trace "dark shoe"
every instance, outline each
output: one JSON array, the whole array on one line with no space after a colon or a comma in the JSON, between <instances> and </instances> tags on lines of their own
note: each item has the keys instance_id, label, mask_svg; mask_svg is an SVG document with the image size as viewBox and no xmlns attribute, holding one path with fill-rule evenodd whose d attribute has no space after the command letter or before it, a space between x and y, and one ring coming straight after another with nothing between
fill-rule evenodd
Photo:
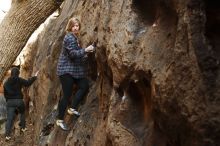
<instances>
[{"instance_id":1,"label":"dark shoe","mask_svg":"<svg viewBox=\"0 0 220 146\"><path fill-rule=\"evenodd\" d=\"M64 0L54 0L57 5L61 5Z\"/></svg>"},{"instance_id":2,"label":"dark shoe","mask_svg":"<svg viewBox=\"0 0 220 146\"><path fill-rule=\"evenodd\" d=\"M57 120L56 123L56 125L60 127L62 130L67 131L69 130L69 128L63 120Z\"/></svg>"}]
</instances>

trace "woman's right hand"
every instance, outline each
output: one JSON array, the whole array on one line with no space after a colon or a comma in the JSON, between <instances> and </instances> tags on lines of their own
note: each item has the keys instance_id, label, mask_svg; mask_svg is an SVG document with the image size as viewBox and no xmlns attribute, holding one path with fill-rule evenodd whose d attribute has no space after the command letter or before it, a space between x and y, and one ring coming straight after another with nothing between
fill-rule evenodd
<instances>
[{"instance_id":1,"label":"woman's right hand","mask_svg":"<svg viewBox=\"0 0 220 146\"><path fill-rule=\"evenodd\" d=\"M95 46L92 45L88 46L86 49L85 47L85 52L89 52L87 53L92 52L94 51L94 47Z\"/></svg>"},{"instance_id":2,"label":"woman's right hand","mask_svg":"<svg viewBox=\"0 0 220 146\"><path fill-rule=\"evenodd\" d=\"M39 72L39 69L35 74L36 75L33 75L37 77Z\"/></svg>"}]
</instances>

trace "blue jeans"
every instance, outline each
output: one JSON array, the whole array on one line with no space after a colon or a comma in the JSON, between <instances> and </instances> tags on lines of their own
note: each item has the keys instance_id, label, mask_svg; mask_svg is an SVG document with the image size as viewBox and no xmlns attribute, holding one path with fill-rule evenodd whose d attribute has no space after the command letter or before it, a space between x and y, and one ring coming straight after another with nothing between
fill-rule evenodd
<instances>
[{"instance_id":1,"label":"blue jeans","mask_svg":"<svg viewBox=\"0 0 220 146\"><path fill-rule=\"evenodd\" d=\"M20 114L20 124L19 124L21 128L25 128L25 105L23 99L8 99L7 102L7 114L6 129L5 127L6 131L6 133L5 131L6 136L10 136L12 127L13 127L14 119L16 115L16 109Z\"/></svg>"},{"instance_id":2,"label":"blue jeans","mask_svg":"<svg viewBox=\"0 0 220 146\"><path fill-rule=\"evenodd\" d=\"M73 88L74 84L76 84L78 88L76 89L78 89L73 99L72 103L71 108L77 109L77 107L82 100L84 96L85 96L88 91L89 87L89 84L88 79L84 78L77 79L68 74L64 74L64 75L59 76L60 81L62 86L63 96L59 102L58 107L58 119L63 120L64 118L66 107L67 109L68 102L71 97L73 93Z\"/></svg>"}]
</instances>

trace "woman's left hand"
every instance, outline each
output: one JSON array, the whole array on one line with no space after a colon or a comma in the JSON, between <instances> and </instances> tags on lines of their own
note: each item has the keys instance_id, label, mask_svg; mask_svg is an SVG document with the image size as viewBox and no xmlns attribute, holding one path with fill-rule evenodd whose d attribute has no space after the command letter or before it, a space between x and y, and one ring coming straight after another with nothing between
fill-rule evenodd
<instances>
[{"instance_id":1,"label":"woman's left hand","mask_svg":"<svg viewBox=\"0 0 220 146\"><path fill-rule=\"evenodd\" d=\"M94 51L94 47L95 46L91 45L86 48L85 49L86 52L93 52Z\"/></svg>"}]
</instances>

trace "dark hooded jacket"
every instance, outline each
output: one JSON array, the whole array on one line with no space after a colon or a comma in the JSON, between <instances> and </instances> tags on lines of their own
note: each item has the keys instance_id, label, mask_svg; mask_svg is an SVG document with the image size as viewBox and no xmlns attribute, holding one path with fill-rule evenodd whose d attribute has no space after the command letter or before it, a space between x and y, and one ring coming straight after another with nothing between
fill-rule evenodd
<instances>
[{"instance_id":1,"label":"dark hooded jacket","mask_svg":"<svg viewBox=\"0 0 220 146\"><path fill-rule=\"evenodd\" d=\"M6 100L11 99L23 99L22 88L23 87L27 87L31 85L37 78L38 77L32 77L27 80L23 79L24 78L19 77L19 73L20 73L18 68L17 67L13 67L11 70L11 75L6 81L4 84L4 95L6 99Z\"/></svg>"}]
</instances>

